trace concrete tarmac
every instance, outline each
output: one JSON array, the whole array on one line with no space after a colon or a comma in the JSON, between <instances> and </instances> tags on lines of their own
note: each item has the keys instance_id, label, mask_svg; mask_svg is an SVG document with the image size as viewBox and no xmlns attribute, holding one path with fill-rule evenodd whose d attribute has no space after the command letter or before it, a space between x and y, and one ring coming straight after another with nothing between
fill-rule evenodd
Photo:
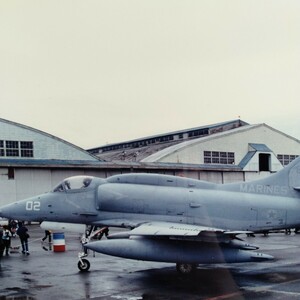
<instances>
[{"instance_id":1,"label":"concrete tarmac","mask_svg":"<svg viewBox=\"0 0 300 300\"><path fill-rule=\"evenodd\" d=\"M17 299L21 300L48 299L119 299L123 300L156 299L160 300L169 299L175 300L206 299L216 300L227 299L300 299L300 234L285 235L284 233L273 233L266 237L260 234L255 237L241 236L247 241L260 247L259 251L275 256L275 260L270 262L208 265L200 266L191 277L183 277L177 273L174 264L148 262L129 260L91 253L88 258L91 264L90 270L84 274L77 269L77 254L81 250L79 234L65 232L66 252L54 252L48 242L40 243L45 232L37 225L28 226L30 234L30 256L22 255L18 238L13 238L12 243L13 250L8 257L3 256L0 274L0 300ZM119 229L111 229L111 233Z\"/></svg>"}]
</instances>

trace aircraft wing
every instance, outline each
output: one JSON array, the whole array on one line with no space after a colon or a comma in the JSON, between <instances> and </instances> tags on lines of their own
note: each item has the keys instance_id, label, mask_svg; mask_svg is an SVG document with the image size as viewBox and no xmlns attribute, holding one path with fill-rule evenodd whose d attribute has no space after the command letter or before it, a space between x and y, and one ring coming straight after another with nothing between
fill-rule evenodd
<instances>
[{"instance_id":1,"label":"aircraft wing","mask_svg":"<svg viewBox=\"0 0 300 300\"><path fill-rule=\"evenodd\" d=\"M217 228L213 228L202 226L193 225L177 223L159 222L150 222L148 223L144 223L130 231L130 236L168 236L193 237L197 236L202 233L220 233L225 231Z\"/></svg>"},{"instance_id":2,"label":"aircraft wing","mask_svg":"<svg viewBox=\"0 0 300 300\"><path fill-rule=\"evenodd\" d=\"M223 229L211 227L178 223L162 222L147 222L141 224L135 228L129 231L118 233L113 234L109 236L110 239L125 238L137 237L138 236L148 238L161 238L182 240L191 241L205 242L220 243L227 243L234 244L238 243L240 247L241 246L236 235L244 233L250 233L247 231L228 231ZM242 243L243 247L245 246L257 249L257 247Z\"/></svg>"}]
</instances>

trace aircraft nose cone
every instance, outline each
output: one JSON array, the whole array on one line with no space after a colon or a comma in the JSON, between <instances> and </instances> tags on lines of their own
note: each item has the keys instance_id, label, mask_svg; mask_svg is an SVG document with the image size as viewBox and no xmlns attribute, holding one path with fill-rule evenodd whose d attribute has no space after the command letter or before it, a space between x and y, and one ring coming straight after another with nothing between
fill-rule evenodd
<instances>
[{"instance_id":1,"label":"aircraft nose cone","mask_svg":"<svg viewBox=\"0 0 300 300\"><path fill-rule=\"evenodd\" d=\"M5 218L6 216L5 215L5 211L4 207L1 207L0 210L0 219L1 217Z\"/></svg>"},{"instance_id":2,"label":"aircraft nose cone","mask_svg":"<svg viewBox=\"0 0 300 300\"><path fill-rule=\"evenodd\" d=\"M1 218L6 218L5 213L5 209L1 208L0 209L0 218L3 217Z\"/></svg>"},{"instance_id":3,"label":"aircraft nose cone","mask_svg":"<svg viewBox=\"0 0 300 300\"><path fill-rule=\"evenodd\" d=\"M2 206L0 209L0 217L7 218L11 218L13 217L11 213L11 205L5 205L7 206Z\"/></svg>"}]
</instances>

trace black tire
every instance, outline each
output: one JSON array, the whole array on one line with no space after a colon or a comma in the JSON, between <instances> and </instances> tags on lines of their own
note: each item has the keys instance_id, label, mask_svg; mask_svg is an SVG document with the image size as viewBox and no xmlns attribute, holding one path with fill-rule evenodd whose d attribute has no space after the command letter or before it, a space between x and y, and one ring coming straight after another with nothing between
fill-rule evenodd
<instances>
[{"instance_id":1,"label":"black tire","mask_svg":"<svg viewBox=\"0 0 300 300\"><path fill-rule=\"evenodd\" d=\"M82 259L82 264L81 261L78 261L78 266L79 270L83 272L87 272L90 268L90 262L86 259Z\"/></svg>"},{"instance_id":2,"label":"black tire","mask_svg":"<svg viewBox=\"0 0 300 300\"><path fill-rule=\"evenodd\" d=\"M177 271L181 274L184 275L189 275L193 273L195 271L196 267L194 264L181 263L177 263L176 266Z\"/></svg>"}]
</instances>

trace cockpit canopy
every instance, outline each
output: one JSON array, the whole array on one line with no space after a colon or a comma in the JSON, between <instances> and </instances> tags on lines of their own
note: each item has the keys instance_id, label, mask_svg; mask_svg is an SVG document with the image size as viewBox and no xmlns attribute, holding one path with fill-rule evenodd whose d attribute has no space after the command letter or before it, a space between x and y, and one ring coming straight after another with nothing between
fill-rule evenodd
<instances>
[{"instance_id":1,"label":"cockpit canopy","mask_svg":"<svg viewBox=\"0 0 300 300\"><path fill-rule=\"evenodd\" d=\"M75 177L70 177L64 180L56 186L53 190L53 192L61 192L73 190L76 190L85 189L92 185L91 184L94 178L95 177L89 176L73 176Z\"/></svg>"}]
</instances>

